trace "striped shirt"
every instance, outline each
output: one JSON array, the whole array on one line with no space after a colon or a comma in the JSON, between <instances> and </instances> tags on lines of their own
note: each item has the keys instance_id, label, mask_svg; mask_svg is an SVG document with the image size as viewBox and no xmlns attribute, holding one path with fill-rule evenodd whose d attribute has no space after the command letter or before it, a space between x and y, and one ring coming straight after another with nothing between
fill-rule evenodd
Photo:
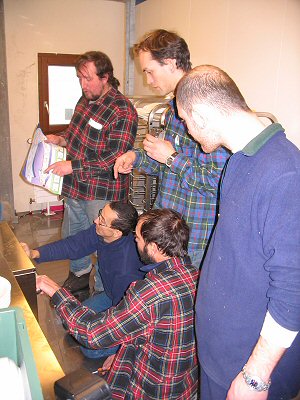
<instances>
[{"instance_id":1,"label":"striped shirt","mask_svg":"<svg viewBox=\"0 0 300 400\"><path fill-rule=\"evenodd\" d=\"M73 173L64 176L62 195L71 198L86 200L92 200L96 199L114 201L127 199L129 183L129 176L122 174L116 181L113 176L113 166L117 157L129 150L133 147L137 129L137 114L131 102L116 89L111 88L105 95L94 102L89 102L85 97L81 97L77 104L71 121L64 135L67 145L67 159L72 161Z\"/></svg>"},{"instance_id":2,"label":"striped shirt","mask_svg":"<svg viewBox=\"0 0 300 400\"><path fill-rule=\"evenodd\" d=\"M150 175L155 175L159 177L158 191L156 199L154 204L154 208L170 208L180 213L187 223L190 229L189 252L204 251L211 234L212 229L215 223L217 208L218 188L221 174L226 161L229 157L229 153L223 147L209 154L204 153L198 143L193 140L191 136L187 133L187 128L183 122L178 116L173 104L174 100L170 104L171 106L166 116L165 140L169 141L179 154L175 158L170 168L165 165L154 160L147 156L143 149L134 149L137 157L135 162L134 167Z\"/></svg>"},{"instance_id":3,"label":"striped shirt","mask_svg":"<svg viewBox=\"0 0 300 400\"><path fill-rule=\"evenodd\" d=\"M58 290L51 299L58 313L68 326L71 334L80 342L87 346L94 348L111 347L121 343L121 347L116 356L107 379L111 389L113 399L157 400L190 399L197 394L198 386L198 365L195 346L194 323L194 305L197 280L199 271L190 264L189 258L172 258L161 263L142 268L148 272L144 280L133 282L129 288L125 296L117 306L111 308L105 312L97 314L81 304L64 289Z\"/></svg>"}]
</instances>

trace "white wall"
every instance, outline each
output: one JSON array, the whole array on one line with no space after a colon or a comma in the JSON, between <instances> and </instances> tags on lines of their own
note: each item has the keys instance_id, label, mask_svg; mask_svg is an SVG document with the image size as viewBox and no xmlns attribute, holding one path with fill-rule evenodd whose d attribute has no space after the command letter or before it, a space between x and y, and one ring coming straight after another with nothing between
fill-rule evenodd
<instances>
[{"instance_id":1,"label":"white wall","mask_svg":"<svg viewBox=\"0 0 300 400\"><path fill-rule=\"evenodd\" d=\"M6 44L8 80L8 86L11 144L15 208L17 212L30 210L29 199L34 197L33 187L22 180L19 175L24 160L28 150L26 139L31 137L39 118L38 111L38 76L37 53L70 53L79 54L89 50L100 50L108 54L112 61L115 71L115 75L123 84L124 80L125 46L125 4L120 2L101 0L4 0L4 9Z\"/></svg>"},{"instance_id":2,"label":"white wall","mask_svg":"<svg viewBox=\"0 0 300 400\"><path fill-rule=\"evenodd\" d=\"M212 64L221 67L235 80L244 95L249 106L258 111L267 111L273 113L286 129L287 136L300 148L300 0L148 0L136 7L136 38L137 42L148 30L161 28L175 31L187 41L190 49L193 66L201 64ZM143 94L152 93L146 86L139 71L135 77L135 94Z\"/></svg>"}]
</instances>

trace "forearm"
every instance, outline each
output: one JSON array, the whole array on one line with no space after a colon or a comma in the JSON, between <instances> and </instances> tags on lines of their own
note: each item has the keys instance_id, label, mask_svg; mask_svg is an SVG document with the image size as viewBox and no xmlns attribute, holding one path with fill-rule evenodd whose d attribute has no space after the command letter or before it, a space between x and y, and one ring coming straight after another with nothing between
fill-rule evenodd
<instances>
[{"instance_id":1,"label":"forearm","mask_svg":"<svg viewBox=\"0 0 300 400\"><path fill-rule=\"evenodd\" d=\"M273 371L287 349L269 344L261 335L258 341L244 368L244 371L250 381L247 383L242 370L232 382L227 395L226 400L267 400L268 396L268 390L255 390L256 383L261 381L268 386Z\"/></svg>"},{"instance_id":2,"label":"forearm","mask_svg":"<svg viewBox=\"0 0 300 400\"><path fill-rule=\"evenodd\" d=\"M152 159L148 156L147 155L145 151L141 149L134 149L135 155L136 153L136 158L133 167L140 171L150 175L158 175L159 171L159 164L157 161Z\"/></svg>"},{"instance_id":3,"label":"forearm","mask_svg":"<svg viewBox=\"0 0 300 400\"><path fill-rule=\"evenodd\" d=\"M284 354L287 348L277 346L269 343L266 339L260 336L258 341L254 349L247 362L247 372L252 375L256 375L260 377L264 382L268 382L270 378L273 371Z\"/></svg>"}]
</instances>

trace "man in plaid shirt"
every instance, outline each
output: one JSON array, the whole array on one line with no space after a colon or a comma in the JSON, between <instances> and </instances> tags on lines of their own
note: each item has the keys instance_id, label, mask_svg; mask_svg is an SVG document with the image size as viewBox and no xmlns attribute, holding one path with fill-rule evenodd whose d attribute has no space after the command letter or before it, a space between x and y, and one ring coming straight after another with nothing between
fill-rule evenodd
<instances>
[{"instance_id":1,"label":"man in plaid shirt","mask_svg":"<svg viewBox=\"0 0 300 400\"><path fill-rule=\"evenodd\" d=\"M130 172L133 167L150 175L157 175L159 179L158 193L154 204L154 208L170 208L180 212L188 224L190 229L189 254L194 265L199 267L216 218L217 210L217 198L220 176L229 154L223 147L210 154L204 153L201 148L188 133L186 126L177 113L175 98L170 103L170 108L165 119L165 138L157 138L147 133L144 143L144 149L137 149L128 152L117 159L115 166L115 177L122 177L118 173L125 174ZM164 95L174 92L178 82L191 68L190 55L188 47L185 41L175 33L162 30L156 30L148 35L134 47L139 59L141 67L147 78L147 83Z\"/></svg>"},{"instance_id":2,"label":"man in plaid shirt","mask_svg":"<svg viewBox=\"0 0 300 400\"><path fill-rule=\"evenodd\" d=\"M118 201L127 200L129 184L129 176L124 176L116 181L113 176L113 166L117 157L133 147L137 128L137 114L130 101L117 90L120 82L113 76L113 67L108 56L100 52L92 51L81 55L76 64L76 69L83 94L77 104L71 121L63 136L47 135L48 141L63 146L67 147L67 161L63 161L52 164L47 170L64 177L62 192L65 200L65 209L62 230L62 238L68 237L89 228L97 214L99 209L103 208L108 201ZM72 261L70 267L70 274L63 286L74 292L88 287L89 279L89 273L92 267L90 257L87 256L81 259ZM104 289L99 274L96 270L95 290L100 292Z\"/></svg>"},{"instance_id":3,"label":"man in plaid shirt","mask_svg":"<svg viewBox=\"0 0 300 400\"><path fill-rule=\"evenodd\" d=\"M186 223L176 211L165 209L156 209L145 213L140 217L136 229L136 240L139 252L143 261L149 265L142 268L147 272L145 279L131 284L123 300L116 306L102 313L97 314L81 304L65 289L60 287L46 276L37 276L37 288L51 297L51 302L73 336L83 344L94 348L109 347L119 344L122 345L112 364L107 380L110 386L113 399L124 399L149 400L196 399L198 390L198 364L196 355L194 329L194 304L198 270L191 265L187 252L189 229Z\"/></svg>"}]
</instances>

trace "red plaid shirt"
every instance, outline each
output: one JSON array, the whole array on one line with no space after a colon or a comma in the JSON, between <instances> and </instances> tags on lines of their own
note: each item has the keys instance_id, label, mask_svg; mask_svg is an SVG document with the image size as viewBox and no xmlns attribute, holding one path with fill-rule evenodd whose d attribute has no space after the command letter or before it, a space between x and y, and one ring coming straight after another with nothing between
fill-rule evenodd
<instances>
[{"instance_id":1,"label":"red plaid shirt","mask_svg":"<svg viewBox=\"0 0 300 400\"><path fill-rule=\"evenodd\" d=\"M64 177L62 195L67 197L85 200L93 200L97 199L113 201L126 199L128 194L129 175L121 174L116 181L113 176L113 166L117 157L131 149L134 143L137 129L137 114L131 102L116 89L111 88L104 96L94 102L90 102L82 96L78 102L70 124L64 135L67 143L67 159L72 161L73 173Z\"/></svg>"},{"instance_id":2,"label":"red plaid shirt","mask_svg":"<svg viewBox=\"0 0 300 400\"><path fill-rule=\"evenodd\" d=\"M71 334L79 341L85 345L94 348L110 347L115 345L121 344L112 366L107 380L110 385L113 399L157 400L190 399L198 392L198 364L196 354L194 327L194 306L196 286L199 272L186 260L179 258L173 258L164 262L142 268L149 271L144 280L132 283L123 300L116 306L111 308L105 312L97 314L81 304L63 288L57 291L51 299L58 313L68 326Z\"/></svg>"}]
</instances>

